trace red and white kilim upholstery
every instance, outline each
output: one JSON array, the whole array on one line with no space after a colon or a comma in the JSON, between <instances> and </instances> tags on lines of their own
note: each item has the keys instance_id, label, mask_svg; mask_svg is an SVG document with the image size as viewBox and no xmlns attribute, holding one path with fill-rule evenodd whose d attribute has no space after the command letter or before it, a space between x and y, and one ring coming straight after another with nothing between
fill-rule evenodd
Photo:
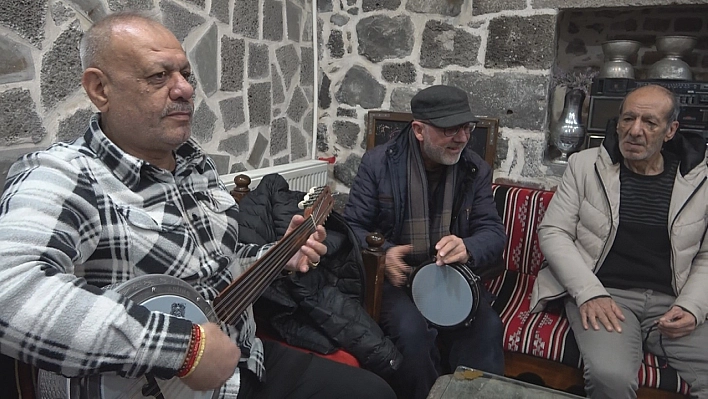
<instances>
[{"instance_id":1,"label":"red and white kilim upholstery","mask_svg":"<svg viewBox=\"0 0 708 399\"><path fill-rule=\"evenodd\" d=\"M500 276L488 282L487 287L497 298L493 306L500 315L505 327L504 346L506 351L521 353L555 361L578 368L582 368L582 361L577 344L563 311L561 303L552 304L545 312L530 314L529 308L531 293L535 279L544 259L538 244L537 230L554 192L534 189L495 184L493 188L497 209L503 220L508 240L504 253L505 270ZM680 378L673 368L658 368L657 357L647 353L639 372L639 385L687 394L689 390L688 384Z\"/></svg>"}]
</instances>

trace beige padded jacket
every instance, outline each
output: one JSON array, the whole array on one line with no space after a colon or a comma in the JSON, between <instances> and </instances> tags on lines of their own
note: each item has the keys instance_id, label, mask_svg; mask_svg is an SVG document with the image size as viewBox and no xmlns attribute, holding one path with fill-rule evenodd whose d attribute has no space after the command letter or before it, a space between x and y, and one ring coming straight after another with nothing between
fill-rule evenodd
<instances>
[{"instance_id":1,"label":"beige padded jacket","mask_svg":"<svg viewBox=\"0 0 708 399\"><path fill-rule=\"evenodd\" d=\"M550 203L538 232L540 247L549 265L540 271L535 283L531 299L532 312L542 311L548 301L568 295L572 296L578 305L600 295L609 295L595 274L610 250L616 234L619 220L619 206L620 194L619 165L620 157L615 136L611 137L609 132L603 146L585 150L572 156L558 188ZM681 162L675 180L669 212L668 228L671 245L672 287L677 296L675 304L692 313L700 325L705 320L708 309L708 243L705 239L708 225L708 188L705 146L700 139L681 137L665 149L677 153Z\"/></svg>"}]
</instances>

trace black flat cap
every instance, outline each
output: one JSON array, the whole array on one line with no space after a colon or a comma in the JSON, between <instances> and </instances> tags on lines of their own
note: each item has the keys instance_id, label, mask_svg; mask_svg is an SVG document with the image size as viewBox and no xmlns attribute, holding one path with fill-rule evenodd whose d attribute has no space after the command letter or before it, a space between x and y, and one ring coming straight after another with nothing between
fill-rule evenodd
<instances>
[{"instance_id":1,"label":"black flat cap","mask_svg":"<svg viewBox=\"0 0 708 399\"><path fill-rule=\"evenodd\" d=\"M428 121L436 127L445 128L457 126L471 122L478 122L477 117L471 112L466 92L456 87L444 85L434 85L420 91L411 99L411 109L413 117L418 120Z\"/></svg>"}]
</instances>

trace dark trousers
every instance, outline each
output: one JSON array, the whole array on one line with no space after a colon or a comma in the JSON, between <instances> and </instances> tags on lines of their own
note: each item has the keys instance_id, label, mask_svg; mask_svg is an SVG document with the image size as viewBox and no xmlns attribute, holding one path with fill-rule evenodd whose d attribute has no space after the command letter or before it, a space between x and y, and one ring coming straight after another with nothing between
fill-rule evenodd
<instances>
[{"instance_id":1,"label":"dark trousers","mask_svg":"<svg viewBox=\"0 0 708 399\"><path fill-rule=\"evenodd\" d=\"M385 399L394 399L395 395L388 383L372 372L322 358L318 356L292 349L270 340L264 340L264 362L266 370L266 381L261 383L251 371L241 369L241 387L238 395L238 399L273 399L286 398L291 399L320 398L324 399L337 398L358 399L362 398Z\"/></svg>"},{"instance_id":2,"label":"dark trousers","mask_svg":"<svg viewBox=\"0 0 708 399\"><path fill-rule=\"evenodd\" d=\"M500 375L504 374L503 333L503 325L498 315L490 305L490 294L484 288L475 319L469 327L452 330L439 330L429 325L418 310L410 297L406 288L395 287L385 281L380 319L381 328L392 340L404 357L401 366L389 381L396 392L398 398L412 399L425 398L439 375L452 372L458 366L465 366Z\"/></svg>"}]
</instances>

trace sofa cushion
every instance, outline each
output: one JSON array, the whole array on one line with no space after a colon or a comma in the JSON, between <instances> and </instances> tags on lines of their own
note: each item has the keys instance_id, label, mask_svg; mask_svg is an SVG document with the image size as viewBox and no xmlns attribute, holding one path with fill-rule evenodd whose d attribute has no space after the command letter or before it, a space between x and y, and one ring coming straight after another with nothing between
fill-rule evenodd
<instances>
[{"instance_id":1,"label":"sofa cushion","mask_svg":"<svg viewBox=\"0 0 708 399\"><path fill-rule=\"evenodd\" d=\"M529 307L534 281L544 259L538 243L537 229L554 192L549 191L495 184L493 188L496 205L505 226L508 241L503 255L506 270L498 277L487 282L486 286L496 297L493 307L500 315L505 327L504 346L505 351L521 353L555 361L578 368L582 368L582 361L578 347L560 302L553 303L543 312L531 314ZM656 356L647 353L639 371L639 385L687 394L689 389L688 384L679 377L677 372L671 367L659 368Z\"/></svg>"}]
</instances>

